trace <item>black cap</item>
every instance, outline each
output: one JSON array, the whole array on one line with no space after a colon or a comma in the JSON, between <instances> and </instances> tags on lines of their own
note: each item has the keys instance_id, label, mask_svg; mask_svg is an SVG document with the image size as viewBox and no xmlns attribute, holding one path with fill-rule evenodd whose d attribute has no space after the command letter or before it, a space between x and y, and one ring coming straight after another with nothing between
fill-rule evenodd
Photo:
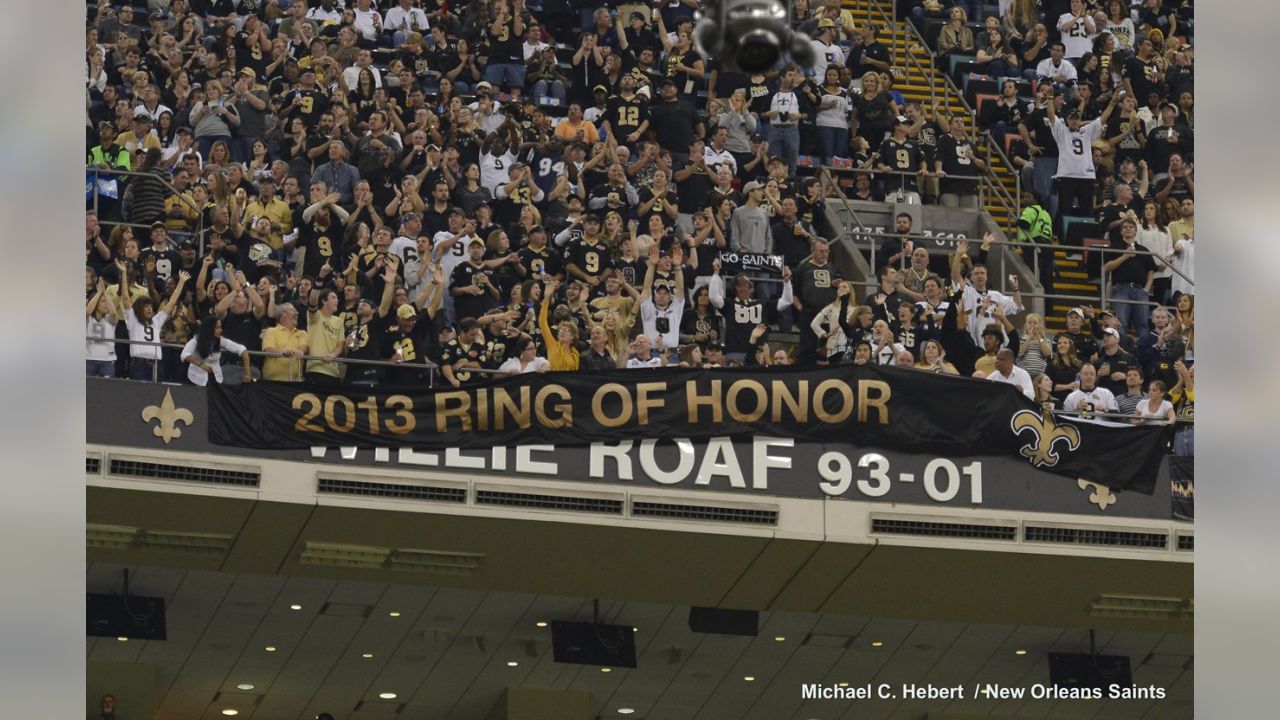
<instances>
[{"instance_id":1,"label":"black cap","mask_svg":"<svg viewBox=\"0 0 1280 720\"><path fill-rule=\"evenodd\" d=\"M630 15L630 19L633 20L640 19L638 20L645 21L647 16L640 12L632 12Z\"/></svg>"},{"instance_id":2,"label":"black cap","mask_svg":"<svg viewBox=\"0 0 1280 720\"><path fill-rule=\"evenodd\" d=\"M587 213L582 216L583 223L590 221L598 224L603 223L599 215L592 213Z\"/></svg>"},{"instance_id":3,"label":"black cap","mask_svg":"<svg viewBox=\"0 0 1280 720\"><path fill-rule=\"evenodd\" d=\"M749 138L749 142L760 142L765 140L765 138L762 134L758 133L752 133Z\"/></svg>"},{"instance_id":4,"label":"black cap","mask_svg":"<svg viewBox=\"0 0 1280 720\"><path fill-rule=\"evenodd\" d=\"M668 85L675 86L676 84L672 78L666 77L658 84L660 88Z\"/></svg>"},{"instance_id":5,"label":"black cap","mask_svg":"<svg viewBox=\"0 0 1280 720\"><path fill-rule=\"evenodd\" d=\"M1068 119L1075 118L1081 118L1083 113L1078 109L1073 109L1068 112L1066 116Z\"/></svg>"}]
</instances>

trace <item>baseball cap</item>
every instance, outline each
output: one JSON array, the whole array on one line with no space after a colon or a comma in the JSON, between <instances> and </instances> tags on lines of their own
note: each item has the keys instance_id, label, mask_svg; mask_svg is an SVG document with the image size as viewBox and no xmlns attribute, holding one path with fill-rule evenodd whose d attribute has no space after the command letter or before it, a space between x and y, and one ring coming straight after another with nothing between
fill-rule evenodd
<instances>
[{"instance_id":1,"label":"baseball cap","mask_svg":"<svg viewBox=\"0 0 1280 720\"><path fill-rule=\"evenodd\" d=\"M905 116L899 116L895 117L894 124L897 125L910 125L911 121Z\"/></svg>"},{"instance_id":2,"label":"baseball cap","mask_svg":"<svg viewBox=\"0 0 1280 720\"><path fill-rule=\"evenodd\" d=\"M582 222L593 222L599 224L602 222L600 217L596 214L592 213L587 213L582 216Z\"/></svg>"},{"instance_id":3,"label":"baseball cap","mask_svg":"<svg viewBox=\"0 0 1280 720\"><path fill-rule=\"evenodd\" d=\"M818 29L834 28L836 26L834 21L829 18L823 18L818 21L817 26Z\"/></svg>"},{"instance_id":4,"label":"baseball cap","mask_svg":"<svg viewBox=\"0 0 1280 720\"><path fill-rule=\"evenodd\" d=\"M1104 308L1098 312L1100 317L1110 316L1115 317L1115 313L1111 309L1107 308Z\"/></svg>"},{"instance_id":5,"label":"baseball cap","mask_svg":"<svg viewBox=\"0 0 1280 720\"><path fill-rule=\"evenodd\" d=\"M638 19L642 21L646 20L645 14L640 12L632 12L630 15L630 20L634 20Z\"/></svg>"},{"instance_id":6,"label":"baseball cap","mask_svg":"<svg viewBox=\"0 0 1280 720\"><path fill-rule=\"evenodd\" d=\"M666 77L659 83L659 87L664 87L668 85L675 86L676 83L670 77Z\"/></svg>"},{"instance_id":7,"label":"baseball cap","mask_svg":"<svg viewBox=\"0 0 1280 720\"><path fill-rule=\"evenodd\" d=\"M609 90L605 85L601 84L597 84L592 88L593 93L596 92L603 92L608 94Z\"/></svg>"},{"instance_id":8,"label":"baseball cap","mask_svg":"<svg viewBox=\"0 0 1280 720\"><path fill-rule=\"evenodd\" d=\"M243 67L239 72L239 74L251 77L256 77L256 73L253 69L248 67Z\"/></svg>"},{"instance_id":9,"label":"baseball cap","mask_svg":"<svg viewBox=\"0 0 1280 720\"><path fill-rule=\"evenodd\" d=\"M162 20L165 18L165 13L160 10L156 10L150 13L150 19L155 20L159 19Z\"/></svg>"},{"instance_id":10,"label":"baseball cap","mask_svg":"<svg viewBox=\"0 0 1280 720\"><path fill-rule=\"evenodd\" d=\"M407 303L400 306L397 311L397 317L403 319L407 319L416 317L416 311L413 305Z\"/></svg>"},{"instance_id":11,"label":"baseball cap","mask_svg":"<svg viewBox=\"0 0 1280 720\"><path fill-rule=\"evenodd\" d=\"M1079 118L1083 115L1079 109L1073 109L1068 112L1066 116L1068 119L1073 118Z\"/></svg>"},{"instance_id":12,"label":"baseball cap","mask_svg":"<svg viewBox=\"0 0 1280 720\"><path fill-rule=\"evenodd\" d=\"M188 126L182 126L177 129L176 134L193 134L193 129Z\"/></svg>"},{"instance_id":13,"label":"baseball cap","mask_svg":"<svg viewBox=\"0 0 1280 720\"><path fill-rule=\"evenodd\" d=\"M478 237L472 237L468 244L468 248L472 245L479 244L483 246L485 241Z\"/></svg>"},{"instance_id":14,"label":"baseball cap","mask_svg":"<svg viewBox=\"0 0 1280 720\"><path fill-rule=\"evenodd\" d=\"M493 88L492 84L487 81L482 81L476 85L476 92L486 89L491 91Z\"/></svg>"},{"instance_id":15,"label":"baseball cap","mask_svg":"<svg viewBox=\"0 0 1280 720\"><path fill-rule=\"evenodd\" d=\"M764 136L759 133L752 133L749 138L749 142L760 142L765 140Z\"/></svg>"},{"instance_id":16,"label":"baseball cap","mask_svg":"<svg viewBox=\"0 0 1280 720\"><path fill-rule=\"evenodd\" d=\"M754 190L762 190L764 187L764 185L758 181L753 180L747 183L743 186L742 191L744 195Z\"/></svg>"},{"instance_id":17,"label":"baseball cap","mask_svg":"<svg viewBox=\"0 0 1280 720\"><path fill-rule=\"evenodd\" d=\"M163 221L158 220L151 223L150 227L151 229L162 228L167 227Z\"/></svg>"},{"instance_id":18,"label":"baseball cap","mask_svg":"<svg viewBox=\"0 0 1280 720\"><path fill-rule=\"evenodd\" d=\"M1070 309L1067 313L1068 317L1072 314L1076 314L1083 318L1084 317L1084 313L1082 309L1078 307L1075 307Z\"/></svg>"},{"instance_id":19,"label":"baseball cap","mask_svg":"<svg viewBox=\"0 0 1280 720\"><path fill-rule=\"evenodd\" d=\"M1120 336L1119 332L1114 328L1109 327L1103 329L1103 333L1111 335L1119 338Z\"/></svg>"},{"instance_id":20,"label":"baseball cap","mask_svg":"<svg viewBox=\"0 0 1280 720\"><path fill-rule=\"evenodd\" d=\"M132 117L135 122L141 122L152 123L153 121L151 116L143 112L139 112Z\"/></svg>"}]
</instances>

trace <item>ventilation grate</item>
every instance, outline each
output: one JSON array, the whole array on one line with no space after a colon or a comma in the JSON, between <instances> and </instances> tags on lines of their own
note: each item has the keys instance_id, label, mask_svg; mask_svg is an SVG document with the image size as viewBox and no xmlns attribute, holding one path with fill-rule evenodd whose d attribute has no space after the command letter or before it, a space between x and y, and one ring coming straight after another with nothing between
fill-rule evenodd
<instances>
[{"instance_id":1,"label":"ventilation grate","mask_svg":"<svg viewBox=\"0 0 1280 720\"><path fill-rule=\"evenodd\" d=\"M478 489L476 493L476 504L521 508L621 515L623 510L623 501L619 499L549 495Z\"/></svg>"},{"instance_id":2,"label":"ventilation grate","mask_svg":"<svg viewBox=\"0 0 1280 720\"><path fill-rule=\"evenodd\" d=\"M1195 535L1177 535L1177 550L1182 551L1194 551L1195 541Z\"/></svg>"},{"instance_id":3,"label":"ventilation grate","mask_svg":"<svg viewBox=\"0 0 1280 720\"><path fill-rule=\"evenodd\" d=\"M173 465L141 461L112 458L109 464L110 475L118 476L194 482L258 488L260 477L259 472L240 471L214 468Z\"/></svg>"},{"instance_id":4,"label":"ventilation grate","mask_svg":"<svg viewBox=\"0 0 1280 720\"><path fill-rule=\"evenodd\" d=\"M1012 541L1016 540L1016 527L1010 526L906 520L873 517L871 532L884 534L995 540Z\"/></svg>"},{"instance_id":5,"label":"ventilation grate","mask_svg":"<svg viewBox=\"0 0 1280 720\"><path fill-rule=\"evenodd\" d=\"M778 511L771 509L742 508L701 505L666 503L647 501L632 501L632 517L652 517L759 525L777 525Z\"/></svg>"},{"instance_id":6,"label":"ventilation grate","mask_svg":"<svg viewBox=\"0 0 1280 720\"><path fill-rule=\"evenodd\" d=\"M466 502L467 491L465 487L449 487L413 485L363 481L321 477L318 481L318 492L322 493L364 497L390 498L462 504Z\"/></svg>"},{"instance_id":7,"label":"ventilation grate","mask_svg":"<svg viewBox=\"0 0 1280 720\"><path fill-rule=\"evenodd\" d=\"M86 456L86 474L91 475L96 475L100 474L101 468L101 456Z\"/></svg>"},{"instance_id":8,"label":"ventilation grate","mask_svg":"<svg viewBox=\"0 0 1280 720\"><path fill-rule=\"evenodd\" d=\"M1168 534L1162 533L1142 532L1032 526L1028 525L1024 529L1024 540L1031 542L1118 547L1164 549L1168 546Z\"/></svg>"}]
</instances>

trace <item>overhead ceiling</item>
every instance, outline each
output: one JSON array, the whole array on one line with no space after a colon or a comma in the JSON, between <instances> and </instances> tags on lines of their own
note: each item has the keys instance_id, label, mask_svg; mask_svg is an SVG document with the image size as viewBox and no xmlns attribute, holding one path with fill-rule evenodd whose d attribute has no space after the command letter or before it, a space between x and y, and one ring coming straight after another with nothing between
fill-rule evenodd
<instances>
[{"instance_id":1,"label":"overhead ceiling","mask_svg":"<svg viewBox=\"0 0 1280 720\"><path fill-rule=\"evenodd\" d=\"M324 710L339 720L406 718L484 720L509 686L589 692L593 711L601 718L621 718L618 708L635 708L627 717L654 720L837 720L1002 717L1178 720L1192 717L1192 636L1104 629L1096 634L1098 652L1131 656L1134 684L1167 688L1166 701L800 701L802 683L930 682L935 685L994 683L1025 687L1048 680L1047 651L1088 651L1087 630L793 612L762 612L758 638L694 634L687 627L687 606L642 602L606 601L601 604L602 621L636 626L638 667L605 673L594 667L555 664L550 655L550 631L536 626L538 620L591 618L590 600L551 595L323 578L237 573L130 565L130 593L164 597L169 605L167 642L88 638L91 695L111 689L95 685L95 670L129 668L154 671L156 720L225 720L222 709L237 709L241 719L311 718ZM92 561L86 572L89 592L120 592L125 565ZM144 718L148 713L121 696L121 715ZM395 700L380 700L383 692L395 692Z\"/></svg>"}]
</instances>

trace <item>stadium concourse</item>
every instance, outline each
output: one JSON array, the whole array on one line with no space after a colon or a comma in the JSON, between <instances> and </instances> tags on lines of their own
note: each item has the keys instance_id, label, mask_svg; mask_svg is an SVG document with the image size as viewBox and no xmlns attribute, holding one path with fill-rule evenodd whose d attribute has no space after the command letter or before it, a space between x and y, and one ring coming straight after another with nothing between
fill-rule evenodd
<instances>
[{"instance_id":1,"label":"stadium concourse","mask_svg":"<svg viewBox=\"0 0 1280 720\"><path fill-rule=\"evenodd\" d=\"M1191 0L805 1L790 2L793 28L812 37L817 62L809 69L788 61L760 75L726 70L692 41L700 0L148 0L122 5L86 5L86 373L91 377L199 385L268 381L337 387L462 388L498 375L674 367L890 365L1011 383L1047 411L1101 416L1118 423L1168 426L1170 453L1194 455L1194 21ZM931 252L904 206L925 204L957 216L982 218L980 185L999 182L992 145L1019 176L1016 238L988 234ZM991 90L974 112L933 104L897 81L928 71L941 83ZM837 223L832 207L887 202L895 229L868 239ZM984 263L1006 243L1039 272L1008 283ZM1102 298L1073 297L1062 287L1098 276ZM898 38L918 66L896 68ZM1064 308L1052 321L1032 307ZM1097 236L1077 247L1082 225Z\"/></svg>"}]
</instances>

